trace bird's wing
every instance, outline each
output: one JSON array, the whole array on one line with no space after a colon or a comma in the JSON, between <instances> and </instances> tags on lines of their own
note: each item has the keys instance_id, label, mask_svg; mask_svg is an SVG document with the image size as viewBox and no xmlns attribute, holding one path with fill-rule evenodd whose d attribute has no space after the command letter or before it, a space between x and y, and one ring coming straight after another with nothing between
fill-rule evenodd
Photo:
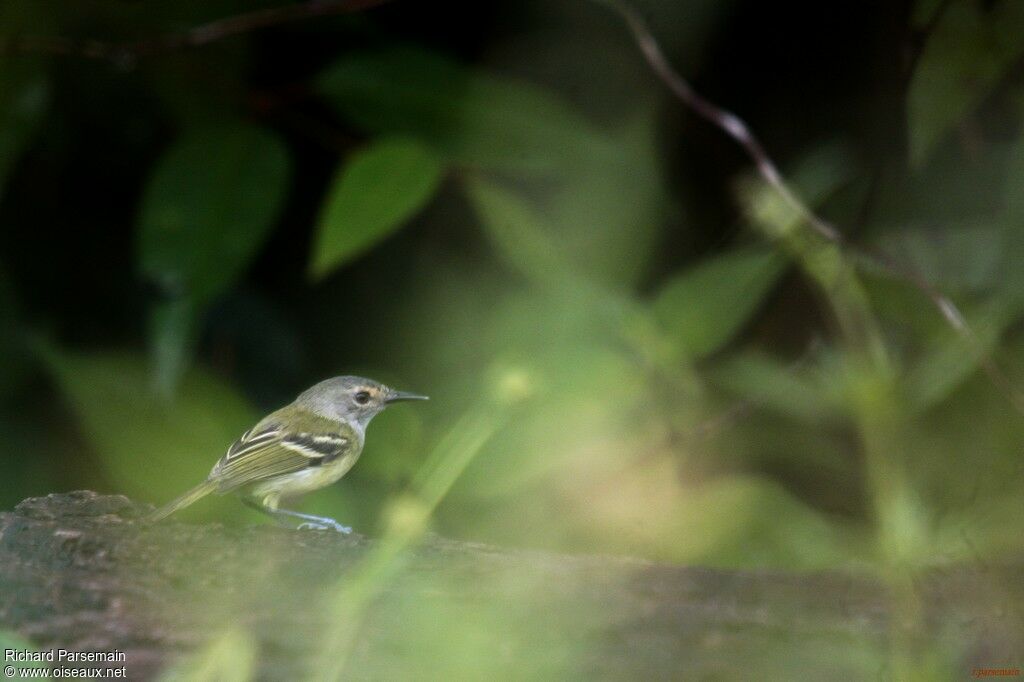
<instances>
[{"instance_id":1,"label":"bird's wing","mask_svg":"<svg viewBox=\"0 0 1024 682\"><path fill-rule=\"evenodd\" d=\"M217 481L219 492L227 492L246 484L323 465L338 458L352 447L353 439L350 434L343 433L330 422L303 425L301 430L284 431L278 424L261 424L247 432L232 445L211 472L210 479Z\"/></svg>"}]
</instances>

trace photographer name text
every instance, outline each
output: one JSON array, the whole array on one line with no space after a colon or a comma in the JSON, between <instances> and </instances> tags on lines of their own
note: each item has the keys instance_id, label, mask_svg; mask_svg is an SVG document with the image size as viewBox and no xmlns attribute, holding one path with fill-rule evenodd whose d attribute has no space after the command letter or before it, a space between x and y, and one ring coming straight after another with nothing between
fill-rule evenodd
<instances>
[{"instance_id":1,"label":"photographer name text","mask_svg":"<svg viewBox=\"0 0 1024 682\"><path fill-rule=\"evenodd\" d=\"M124 652L116 650L108 651L78 651L62 649L54 649L43 651L36 651L24 649L15 649L7 648L5 652L5 662L38 662L61 663L96 662L126 662L126 656Z\"/></svg>"}]
</instances>

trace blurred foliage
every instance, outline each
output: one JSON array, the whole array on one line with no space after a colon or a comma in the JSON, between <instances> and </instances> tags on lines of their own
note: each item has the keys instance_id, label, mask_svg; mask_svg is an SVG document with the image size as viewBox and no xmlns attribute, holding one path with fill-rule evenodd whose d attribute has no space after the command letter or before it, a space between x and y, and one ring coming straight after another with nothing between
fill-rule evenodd
<instances>
[{"instance_id":1,"label":"blurred foliage","mask_svg":"<svg viewBox=\"0 0 1024 682\"><path fill-rule=\"evenodd\" d=\"M229 386L197 369L186 375L176 393L173 409L169 409L165 400L151 390L146 363L141 357L128 355L74 356L51 350L41 350L57 383L76 415L83 430L95 447L107 474L120 491L132 496L141 496L169 486L186 487L196 478L192 452L220 451L223 441L231 442L259 417L240 396ZM138 466L127 470L124 461L137 461Z\"/></svg>"},{"instance_id":2,"label":"blurred foliage","mask_svg":"<svg viewBox=\"0 0 1024 682\"><path fill-rule=\"evenodd\" d=\"M38 65L31 62L3 63L0 72L0 114L3 118L0 122L0 188L4 184L12 166L22 151L31 141L31 137L47 104L48 94L48 85Z\"/></svg>"},{"instance_id":3,"label":"blurred foliage","mask_svg":"<svg viewBox=\"0 0 1024 682\"><path fill-rule=\"evenodd\" d=\"M537 87L469 68L442 55L408 46L395 46L343 57L320 76L318 88L348 121L369 132L398 132L420 137L457 164L512 171L557 172L558 167L576 161L580 156L598 153L606 147L599 132L583 117L556 96Z\"/></svg>"},{"instance_id":4,"label":"blurred foliage","mask_svg":"<svg viewBox=\"0 0 1024 682\"><path fill-rule=\"evenodd\" d=\"M531 547L632 554L667 561L735 567L823 568L853 564L906 572L941 561L1007 557L1023 551L1024 419L980 368L989 353L1017 386L1023 378L1024 153L1021 8L1015 0L931 2L883 9L856 3L788 9L741 2L639 2L673 61L705 91L744 116L782 163L799 194L853 240L883 252L955 298L974 330L968 340L949 328L921 291L820 238L773 190L760 184L732 143L680 107L655 80L615 17L595 4L561 1L478 6L459 31L428 6L393 3L359 15L311 19L115 65L71 56L5 55L0 62L0 494L4 506L50 489L91 486L161 502L201 479L231 441L259 416L325 376L355 372L432 395L431 404L391 409L372 425L364 459L341 483L312 497L309 506L387 537L396 503L424 515L392 548L395 557L430 524L447 535ZM97 1L46 13L27 0L0 8L3 34L120 40L151 36L274 3L223 0L160 6ZM339 612L354 617L391 573L386 562L367 567L363 594L341 591ZM229 637L194 664L217 672L222 652L247 647ZM188 514L219 519L238 505L203 502ZM497 399L507 404L490 423L479 411ZM879 63L900 87L881 88ZM486 612L479 622L501 628L499 614ZM819 22L810 36L797 19Z\"/></svg>"},{"instance_id":5,"label":"blurred foliage","mask_svg":"<svg viewBox=\"0 0 1024 682\"><path fill-rule=\"evenodd\" d=\"M5 652L11 650L19 652L37 652L41 650L33 646L30 642L15 634L0 629L0 650ZM35 668L43 668L47 666L46 662L24 661L11 662L6 664L17 671Z\"/></svg>"},{"instance_id":6,"label":"blurred foliage","mask_svg":"<svg viewBox=\"0 0 1024 682\"><path fill-rule=\"evenodd\" d=\"M691 357L699 358L715 352L727 343L747 322L782 273L781 264L777 255L771 252L735 251L724 256L708 259L689 271L672 278L666 283L654 302L655 313L671 338L671 342Z\"/></svg>"},{"instance_id":7,"label":"blurred foliage","mask_svg":"<svg viewBox=\"0 0 1024 682\"><path fill-rule=\"evenodd\" d=\"M288 161L284 145L268 132L240 124L186 133L159 161L143 195L139 223L138 261L143 275L153 282L165 299L154 306L151 321L156 386L165 394L172 391L187 359L183 356L190 343L195 314L232 285L257 252L281 208L287 187Z\"/></svg>"},{"instance_id":8,"label":"blurred foliage","mask_svg":"<svg viewBox=\"0 0 1024 682\"><path fill-rule=\"evenodd\" d=\"M245 682L252 679L255 671L256 647L249 636L237 630L229 630L208 644L206 648L186 659L176 663L160 675L161 682L187 681L192 682Z\"/></svg>"},{"instance_id":9,"label":"blurred foliage","mask_svg":"<svg viewBox=\"0 0 1024 682\"><path fill-rule=\"evenodd\" d=\"M911 152L912 159L920 164L943 137L981 104L1000 80L1008 75L1024 54L1024 45L1020 38L1024 30L1024 6L1015 2L997 2L990 5L969 0L953 0L933 9L928 21L935 22L915 70L908 98Z\"/></svg>"}]
</instances>

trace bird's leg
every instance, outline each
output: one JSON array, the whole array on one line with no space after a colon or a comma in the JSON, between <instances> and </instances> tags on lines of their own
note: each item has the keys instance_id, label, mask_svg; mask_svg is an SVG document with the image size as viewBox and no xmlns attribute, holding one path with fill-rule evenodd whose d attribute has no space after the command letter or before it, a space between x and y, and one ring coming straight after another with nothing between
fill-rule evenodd
<instances>
[{"instance_id":1,"label":"bird's leg","mask_svg":"<svg viewBox=\"0 0 1024 682\"><path fill-rule=\"evenodd\" d=\"M242 496L242 502L248 506L270 516L280 523L290 527L292 523L288 520L294 518L305 520L298 525L297 529L307 529L324 530L331 529L343 534L350 534L352 531L351 527L345 526L332 519L279 508L266 504L261 500L251 496Z\"/></svg>"},{"instance_id":2,"label":"bird's leg","mask_svg":"<svg viewBox=\"0 0 1024 682\"><path fill-rule=\"evenodd\" d=\"M284 509L276 509L271 513L279 515L306 520L297 526L298 529L308 529L321 530L332 529L343 534L349 534L353 531L351 527L345 526L330 518L317 516Z\"/></svg>"}]
</instances>

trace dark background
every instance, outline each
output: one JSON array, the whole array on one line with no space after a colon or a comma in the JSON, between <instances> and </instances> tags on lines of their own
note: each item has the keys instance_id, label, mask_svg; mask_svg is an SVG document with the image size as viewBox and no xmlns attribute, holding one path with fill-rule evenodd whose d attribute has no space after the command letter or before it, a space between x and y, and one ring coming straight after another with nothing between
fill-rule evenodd
<instances>
[{"instance_id":1,"label":"dark background","mask_svg":"<svg viewBox=\"0 0 1024 682\"><path fill-rule=\"evenodd\" d=\"M313 497L307 506L371 532L387 499L412 485L429 452L458 437L467 417L485 419L487 437L436 512L435 525L445 534L517 545L632 554L686 563L813 568L853 563L914 565L1020 551L1023 418L978 366L989 351L1012 387L1019 383L1024 282L1019 276L1024 144L1020 137L1024 17L1011 0L873 3L637 2L675 67L702 93L745 119L803 197L856 244L883 251L954 297L975 329L971 344L950 330L922 292L814 236L753 181L750 161L733 141L671 97L643 60L619 17L589 2L387 3L363 12L284 23L201 45L162 49L158 38L271 2L107 2L8 2L2 7L0 262L3 326L0 381L0 506L56 490L90 488L161 502L196 482L250 422L326 376L356 372L433 396L430 404L398 407L373 423L364 458L343 483ZM423 198L386 226L365 228L351 205L331 219L324 208L354 157L396 137L435 154L439 178ZM224 253L193 237L164 252L143 236L172 208L182 228L229 235ZM255 138L282 152L270 176L246 175ZM202 502L187 517L256 519L234 502ZM335 235L344 252L310 277L324 231ZM135 44L125 58L89 58L87 40ZM380 55L407 45L421 51L393 62L409 82L390 77ZM416 193L400 184L367 203L389 207ZM367 248L346 247L362 229L378 231ZM63 35L59 55L29 39ZM237 153L242 161L207 174L204 169ZM189 277L222 277L204 293ZM379 183L362 181L353 194L367 197ZM202 153L174 157L188 141Z\"/></svg>"}]
</instances>

